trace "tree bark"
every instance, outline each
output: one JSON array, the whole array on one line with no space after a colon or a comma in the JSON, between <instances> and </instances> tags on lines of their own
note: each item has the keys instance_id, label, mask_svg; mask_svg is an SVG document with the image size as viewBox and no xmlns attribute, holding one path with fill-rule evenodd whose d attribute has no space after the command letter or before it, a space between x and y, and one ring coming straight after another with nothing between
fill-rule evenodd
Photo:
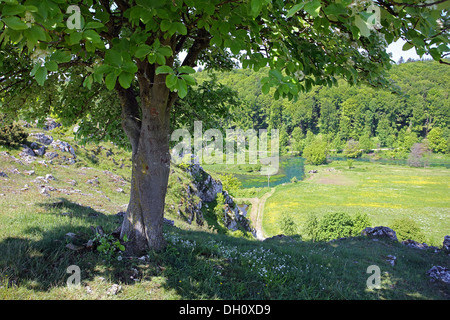
<instances>
[{"instance_id":1,"label":"tree bark","mask_svg":"<svg viewBox=\"0 0 450 320\"><path fill-rule=\"evenodd\" d=\"M143 87L141 83L140 94L141 99L140 106L142 113L142 119L137 119L135 109L137 104L136 99L128 90L117 88L122 106L122 125L132 145L132 170L130 200L122 226L120 238L126 235L128 240L125 244L127 255L141 255L148 249L158 251L164 250L166 244L163 234L163 225L164 207L170 169L169 133L170 135L169 120L170 109L169 90L164 86L156 85Z\"/></svg>"}]
</instances>

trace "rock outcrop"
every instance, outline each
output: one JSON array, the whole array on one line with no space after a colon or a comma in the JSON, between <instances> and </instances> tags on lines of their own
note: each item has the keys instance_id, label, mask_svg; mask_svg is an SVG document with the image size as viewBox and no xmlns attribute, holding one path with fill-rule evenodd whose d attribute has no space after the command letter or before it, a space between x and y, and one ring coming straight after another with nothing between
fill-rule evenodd
<instances>
[{"instance_id":1,"label":"rock outcrop","mask_svg":"<svg viewBox=\"0 0 450 320\"><path fill-rule=\"evenodd\" d=\"M364 229L361 233L361 235L365 236L376 237L382 237L387 238L394 241L398 241L397 236L395 231L387 227L383 226L377 226L375 227L368 227Z\"/></svg>"},{"instance_id":2,"label":"rock outcrop","mask_svg":"<svg viewBox=\"0 0 450 320\"><path fill-rule=\"evenodd\" d=\"M195 190L189 187L187 191L188 197L194 193L201 201L190 206L191 207L186 210L191 213L189 221L193 221L195 215L198 224L203 224L203 218L201 210L204 204L215 200L219 192L224 196L224 209L225 213L223 221L224 225L230 230L234 231L241 229L251 232L256 237L256 230L252 228L251 223L245 216L234 201L234 200L223 187L221 181L213 178L198 164L193 164L188 166L186 170L192 177Z\"/></svg>"}]
</instances>

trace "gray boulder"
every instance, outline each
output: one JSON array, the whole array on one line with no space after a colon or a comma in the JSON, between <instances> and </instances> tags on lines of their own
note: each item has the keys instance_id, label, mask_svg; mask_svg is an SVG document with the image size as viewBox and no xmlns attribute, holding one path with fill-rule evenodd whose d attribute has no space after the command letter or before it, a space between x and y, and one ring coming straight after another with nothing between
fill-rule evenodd
<instances>
[{"instance_id":1,"label":"gray boulder","mask_svg":"<svg viewBox=\"0 0 450 320\"><path fill-rule=\"evenodd\" d=\"M445 283L450 284L450 270L444 267L440 266L433 266L432 268L427 271L427 275L430 277L432 282L437 282L441 281Z\"/></svg>"},{"instance_id":2,"label":"gray boulder","mask_svg":"<svg viewBox=\"0 0 450 320\"><path fill-rule=\"evenodd\" d=\"M23 145L23 148L21 153L19 154L22 156L30 156L35 157L36 155L33 150L26 145Z\"/></svg>"},{"instance_id":3,"label":"gray boulder","mask_svg":"<svg viewBox=\"0 0 450 320\"><path fill-rule=\"evenodd\" d=\"M30 136L34 137L38 142L43 144L46 145L50 145L53 141L53 137L51 136L46 135L43 133L31 133Z\"/></svg>"},{"instance_id":4,"label":"gray boulder","mask_svg":"<svg viewBox=\"0 0 450 320\"><path fill-rule=\"evenodd\" d=\"M49 152L45 153L45 156L49 159L51 160L59 156L58 153L54 152Z\"/></svg>"},{"instance_id":5,"label":"gray boulder","mask_svg":"<svg viewBox=\"0 0 450 320\"><path fill-rule=\"evenodd\" d=\"M395 231L387 227L383 226L378 226L373 228L369 227L365 228L361 233L361 235L379 238L387 238L394 241L398 241Z\"/></svg>"},{"instance_id":6,"label":"gray boulder","mask_svg":"<svg viewBox=\"0 0 450 320\"><path fill-rule=\"evenodd\" d=\"M45 146L41 146L40 148L36 149L33 150L37 156L43 156L45 154L45 150L46 150Z\"/></svg>"},{"instance_id":7,"label":"gray boulder","mask_svg":"<svg viewBox=\"0 0 450 320\"><path fill-rule=\"evenodd\" d=\"M68 152L74 156L75 156L75 152L73 148L69 143L58 140L54 141L51 144L52 147L63 152Z\"/></svg>"}]
</instances>

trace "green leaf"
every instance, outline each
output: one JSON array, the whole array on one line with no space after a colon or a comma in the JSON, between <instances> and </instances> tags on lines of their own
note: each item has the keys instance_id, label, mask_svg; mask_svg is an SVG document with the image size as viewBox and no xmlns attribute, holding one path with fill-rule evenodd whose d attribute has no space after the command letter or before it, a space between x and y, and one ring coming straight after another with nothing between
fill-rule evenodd
<instances>
[{"instance_id":1,"label":"green leaf","mask_svg":"<svg viewBox=\"0 0 450 320\"><path fill-rule=\"evenodd\" d=\"M15 4L11 5L8 4L3 7L2 14L4 16L13 16L21 13L25 11L26 9L26 7L22 5Z\"/></svg>"},{"instance_id":2,"label":"green leaf","mask_svg":"<svg viewBox=\"0 0 450 320\"><path fill-rule=\"evenodd\" d=\"M46 34L44 30L40 27L38 26L32 26L32 27L25 30L24 33L25 37L30 41L33 43L37 43L39 41L45 41L46 39Z\"/></svg>"},{"instance_id":3,"label":"green leaf","mask_svg":"<svg viewBox=\"0 0 450 320\"><path fill-rule=\"evenodd\" d=\"M119 76L119 82L120 84L123 88L128 89L131 85L131 83L134 77L134 73L124 72L122 72Z\"/></svg>"},{"instance_id":4,"label":"green leaf","mask_svg":"<svg viewBox=\"0 0 450 320\"><path fill-rule=\"evenodd\" d=\"M403 51L407 51L412 48L413 48L414 45L408 42L407 42L403 45L402 50Z\"/></svg>"},{"instance_id":5,"label":"green leaf","mask_svg":"<svg viewBox=\"0 0 450 320\"><path fill-rule=\"evenodd\" d=\"M288 18L292 17L293 15L303 8L305 4L303 2L298 4L297 4L292 7L288 12L286 16Z\"/></svg>"},{"instance_id":6,"label":"green leaf","mask_svg":"<svg viewBox=\"0 0 450 320\"><path fill-rule=\"evenodd\" d=\"M156 62L160 65L165 65L166 61L164 55L163 55L158 52L155 53L156 57Z\"/></svg>"},{"instance_id":7,"label":"green leaf","mask_svg":"<svg viewBox=\"0 0 450 320\"><path fill-rule=\"evenodd\" d=\"M267 81L262 87L261 90L263 94L268 94L270 90L270 85Z\"/></svg>"},{"instance_id":8,"label":"green leaf","mask_svg":"<svg viewBox=\"0 0 450 320\"><path fill-rule=\"evenodd\" d=\"M176 31L182 35L187 35L187 30L186 26L182 23L180 22L176 22L175 24L176 28Z\"/></svg>"},{"instance_id":9,"label":"green leaf","mask_svg":"<svg viewBox=\"0 0 450 320\"><path fill-rule=\"evenodd\" d=\"M71 55L69 52L65 51L56 51L50 56L50 60L53 61L55 61L57 63L65 63L71 61Z\"/></svg>"},{"instance_id":10,"label":"green leaf","mask_svg":"<svg viewBox=\"0 0 450 320\"><path fill-rule=\"evenodd\" d=\"M88 76L87 76L83 82L83 87L87 87L88 89L92 89L91 88L93 81L93 77L94 76L90 75Z\"/></svg>"},{"instance_id":11,"label":"green leaf","mask_svg":"<svg viewBox=\"0 0 450 320\"><path fill-rule=\"evenodd\" d=\"M139 58L139 59L144 57L148 55L152 50L152 49L149 45L143 44L139 46L135 53L135 57Z\"/></svg>"},{"instance_id":12,"label":"green leaf","mask_svg":"<svg viewBox=\"0 0 450 320\"><path fill-rule=\"evenodd\" d=\"M69 37L69 44L72 45L79 44L83 36L84 35L80 32L72 32Z\"/></svg>"},{"instance_id":13,"label":"green leaf","mask_svg":"<svg viewBox=\"0 0 450 320\"><path fill-rule=\"evenodd\" d=\"M195 69L191 68L193 67L187 66L182 66L177 69L180 74L182 73L186 73L191 74L195 73Z\"/></svg>"},{"instance_id":14,"label":"green leaf","mask_svg":"<svg viewBox=\"0 0 450 320\"><path fill-rule=\"evenodd\" d=\"M262 6L262 0L251 0L250 5L251 10L251 14L254 18L255 17L260 13Z\"/></svg>"},{"instance_id":15,"label":"green leaf","mask_svg":"<svg viewBox=\"0 0 450 320\"><path fill-rule=\"evenodd\" d=\"M177 84L177 80L178 78L173 74L169 74L166 78L166 85L169 89L173 89Z\"/></svg>"},{"instance_id":16,"label":"green leaf","mask_svg":"<svg viewBox=\"0 0 450 320\"><path fill-rule=\"evenodd\" d=\"M155 73L156 75L163 74L173 74L173 69L171 67L164 65L165 66L160 66L156 69Z\"/></svg>"},{"instance_id":17,"label":"green leaf","mask_svg":"<svg viewBox=\"0 0 450 320\"><path fill-rule=\"evenodd\" d=\"M45 66L49 71L54 72L58 71L58 64L54 61L47 61L45 64Z\"/></svg>"},{"instance_id":18,"label":"green leaf","mask_svg":"<svg viewBox=\"0 0 450 320\"><path fill-rule=\"evenodd\" d=\"M83 34L83 38L94 43L98 43L101 42L101 39L99 35L96 31L92 30L85 30Z\"/></svg>"},{"instance_id":19,"label":"green leaf","mask_svg":"<svg viewBox=\"0 0 450 320\"><path fill-rule=\"evenodd\" d=\"M177 78L177 85L178 95L180 98L184 98L187 94L187 85L184 79Z\"/></svg>"},{"instance_id":20,"label":"green leaf","mask_svg":"<svg viewBox=\"0 0 450 320\"><path fill-rule=\"evenodd\" d=\"M124 63L121 69L126 72L134 74L138 71L138 68L134 62L130 61L127 61L129 62Z\"/></svg>"},{"instance_id":21,"label":"green leaf","mask_svg":"<svg viewBox=\"0 0 450 320\"><path fill-rule=\"evenodd\" d=\"M10 28L14 30L24 30L28 29L28 28L27 24L15 16L10 16L12 17L6 17L2 18L2 21Z\"/></svg>"},{"instance_id":22,"label":"green leaf","mask_svg":"<svg viewBox=\"0 0 450 320\"><path fill-rule=\"evenodd\" d=\"M196 83L196 82L195 78L187 74L182 74L180 77L184 79L188 85L195 85Z\"/></svg>"},{"instance_id":23,"label":"green leaf","mask_svg":"<svg viewBox=\"0 0 450 320\"><path fill-rule=\"evenodd\" d=\"M172 24L169 20L162 20L160 24L160 27L161 31L165 32L168 31Z\"/></svg>"},{"instance_id":24,"label":"green leaf","mask_svg":"<svg viewBox=\"0 0 450 320\"><path fill-rule=\"evenodd\" d=\"M172 56L173 52L171 48L172 47L166 46L162 46L164 47L160 47L157 51L163 55L164 56L168 57Z\"/></svg>"},{"instance_id":25,"label":"green leaf","mask_svg":"<svg viewBox=\"0 0 450 320\"><path fill-rule=\"evenodd\" d=\"M105 83L108 90L113 90L115 86L117 79L117 75L113 72L112 72L108 74L105 79Z\"/></svg>"},{"instance_id":26,"label":"green leaf","mask_svg":"<svg viewBox=\"0 0 450 320\"><path fill-rule=\"evenodd\" d=\"M319 14L321 6L321 2L318 0L314 0L305 4L304 9L307 12L313 17L317 17Z\"/></svg>"},{"instance_id":27,"label":"green leaf","mask_svg":"<svg viewBox=\"0 0 450 320\"><path fill-rule=\"evenodd\" d=\"M87 23L86 24L84 28L87 29L95 29L104 27L104 24L100 22L95 21L91 21Z\"/></svg>"},{"instance_id":28,"label":"green leaf","mask_svg":"<svg viewBox=\"0 0 450 320\"><path fill-rule=\"evenodd\" d=\"M40 66L37 70L35 74L35 78L39 85L42 86L43 86L47 76L47 68L42 66Z\"/></svg>"},{"instance_id":29,"label":"green leaf","mask_svg":"<svg viewBox=\"0 0 450 320\"><path fill-rule=\"evenodd\" d=\"M105 54L105 63L109 64L113 66L119 67L122 65L123 61L122 55L117 51L113 49L109 49Z\"/></svg>"}]
</instances>

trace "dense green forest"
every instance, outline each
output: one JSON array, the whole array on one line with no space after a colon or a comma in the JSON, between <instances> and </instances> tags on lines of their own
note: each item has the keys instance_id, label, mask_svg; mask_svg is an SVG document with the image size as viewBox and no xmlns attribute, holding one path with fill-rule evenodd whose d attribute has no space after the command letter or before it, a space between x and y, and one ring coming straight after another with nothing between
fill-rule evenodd
<instances>
[{"instance_id":1,"label":"dense green forest","mask_svg":"<svg viewBox=\"0 0 450 320\"><path fill-rule=\"evenodd\" d=\"M450 133L450 104L448 86L450 82L450 70L447 66L431 61L413 61L392 66L389 74L392 84L393 90L379 89L367 86L352 86L340 80L336 87L317 86L308 93L302 93L295 102L284 99L275 99L273 92L263 95L261 81L266 75L267 70L263 69L257 72L246 69L234 69L228 72L220 72L201 71L196 74L199 84L212 79L234 91L237 96L235 103L227 106L227 110L217 123L221 128L236 127L243 129L279 129L281 152L301 152L309 143L318 138L326 142L329 150L341 150L345 148L349 140L359 142L360 148L366 150L377 148L394 148L407 154L414 144L430 137L430 149L435 152L448 153Z\"/></svg>"}]
</instances>

